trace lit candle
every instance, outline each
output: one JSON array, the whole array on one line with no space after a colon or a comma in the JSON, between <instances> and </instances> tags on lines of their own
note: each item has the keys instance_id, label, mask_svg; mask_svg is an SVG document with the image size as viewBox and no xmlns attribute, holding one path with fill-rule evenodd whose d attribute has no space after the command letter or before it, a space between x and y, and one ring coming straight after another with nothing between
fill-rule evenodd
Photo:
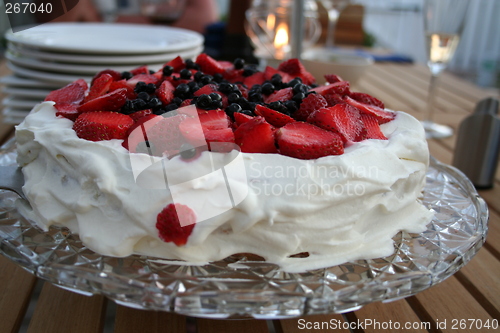
<instances>
[{"instance_id":1,"label":"lit candle","mask_svg":"<svg viewBox=\"0 0 500 333\"><path fill-rule=\"evenodd\" d=\"M288 46L289 39L288 34L288 25L285 23L280 23L278 26L274 40L275 58L280 60L284 60Z\"/></svg>"}]
</instances>

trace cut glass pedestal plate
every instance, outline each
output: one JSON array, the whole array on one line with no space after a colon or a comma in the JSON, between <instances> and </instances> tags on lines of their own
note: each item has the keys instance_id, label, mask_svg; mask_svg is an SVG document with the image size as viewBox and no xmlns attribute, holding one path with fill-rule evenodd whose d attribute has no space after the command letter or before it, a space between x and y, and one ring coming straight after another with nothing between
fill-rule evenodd
<instances>
[{"instance_id":1,"label":"cut glass pedestal plate","mask_svg":"<svg viewBox=\"0 0 500 333\"><path fill-rule=\"evenodd\" d=\"M472 258L484 243L487 231L488 209L468 179L458 170L433 159L429 168L423 199L425 205L435 210L435 216L422 234L398 233L394 238L395 253L388 257L369 260L359 260L328 268L301 273L285 273L275 265L238 255L202 266L182 265L167 260L136 255L124 258L102 256L86 248L78 237L65 228L52 228L47 232L42 231L20 215L16 208L16 200L22 200L13 192L0 190L0 253L40 278L67 289L87 295L102 294L120 304L137 308L173 312L192 316L214 318L236 318L247 317L273 319L291 317L308 314L341 313L358 309L371 302L396 300L415 294L439 283L456 272ZM16 154L12 144L0 150L0 165L14 165Z\"/></svg>"}]
</instances>

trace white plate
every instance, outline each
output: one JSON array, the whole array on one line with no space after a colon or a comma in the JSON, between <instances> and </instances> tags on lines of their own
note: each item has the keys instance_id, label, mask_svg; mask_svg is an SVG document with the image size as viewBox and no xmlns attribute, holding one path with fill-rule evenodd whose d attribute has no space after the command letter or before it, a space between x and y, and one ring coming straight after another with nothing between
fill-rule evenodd
<instances>
[{"instance_id":1,"label":"white plate","mask_svg":"<svg viewBox=\"0 0 500 333\"><path fill-rule=\"evenodd\" d=\"M74 75L68 75L62 74L52 73L30 69L16 65L12 64L11 62L7 62L7 67L11 69L14 73L24 77L61 84L61 86L73 82L78 79L83 79L89 82L92 80L92 76Z\"/></svg>"},{"instance_id":2,"label":"white plate","mask_svg":"<svg viewBox=\"0 0 500 333\"><path fill-rule=\"evenodd\" d=\"M10 97L19 98L27 98L43 100L53 89L46 89L48 90L40 89L34 89L14 87L9 86L5 86L2 90L3 93L10 96Z\"/></svg>"},{"instance_id":3,"label":"white plate","mask_svg":"<svg viewBox=\"0 0 500 333\"><path fill-rule=\"evenodd\" d=\"M174 52L146 55L104 55L80 54L60 53L48 52L36 49L8 43L8 49L27 57L54 62L81 64L121 65L125 64L130 65L138 65L154 63L165 63L178 56L180 56L184 59L192 58L193 59L203 51L203 46L199 46L191 49Z\"/></svg>"},{"instance_id":4,"label":"white plate","mask_svg":"<svg viewBox=\"0 0 500 333\"><path fill-rule=\"evenodd\" d=\"M42 81L21 77L14 75L8 75L6 76L0 77L0 84L16 87L35 88L40 88L44 89L44 88L53 90L57 89L61 87L61 85L56 83L50 83Z\"/></svg>"},{"instance_id":5,"label":"white plate","mask_svg":"<svg viewBox=\"0 0 500 333\"><path fill-rule=\"evenodd\" d=\"M39 61L39 60L17 56L8 51L7 51L4 56L12 63L18 66L26 68L59 73L63 73L67 75L94 75L98 72L105 69L112 69L119 72L131 70L134 66L99 65L86 65L68 64L52 62ZM163 63L148 64L150 69L156 70L162 67L165 64Z\"/></svg>"},{"instance_id":6,"label":"white plate","mask_svg":"<svg viewBox=\"0 0 500 333\"><path fill-rule=\"evenodd\" d=\"M48 23L15 33L10 30L5 35L7 40L12 42L39 48L45 50L68 52L103 54L138 54L147 55L153 53L159 53L172 52L194 48L203 44L204 40L202 34L179 28L131 24L87 23Z\"/></svg>"},{"instance_id":7,"label":"white plate","mask_svg":"<svg viewBox=\"0 0 500 333\"><path fill-rule=\"evenodd\" d=\"M34 99L22 98L10 96L11 97L4 98L2 101L2 105L13 108L20 109L27 109L31 110L34 106L42 101L42 99Z\"/></svg>"}]
</instances>

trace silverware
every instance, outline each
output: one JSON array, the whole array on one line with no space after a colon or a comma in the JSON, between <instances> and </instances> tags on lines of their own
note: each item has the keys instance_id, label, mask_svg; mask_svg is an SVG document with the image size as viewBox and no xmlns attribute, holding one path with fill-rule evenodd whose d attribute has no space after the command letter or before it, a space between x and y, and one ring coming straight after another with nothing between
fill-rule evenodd
<instances>
[{"instance_id":1,"label":"silverware","mask_svg":"<svg viewBox=\"0 0 500 333\"><path fill-rule=\"evenodd\" d=\"M0 189L9 190L14 192L19 195L22 199L27 200L26 196L23 192L22 187L24 184L24 176L22 172L20 167L13 165L15 166L0 166Z\"/></svg>"}]
</instances>

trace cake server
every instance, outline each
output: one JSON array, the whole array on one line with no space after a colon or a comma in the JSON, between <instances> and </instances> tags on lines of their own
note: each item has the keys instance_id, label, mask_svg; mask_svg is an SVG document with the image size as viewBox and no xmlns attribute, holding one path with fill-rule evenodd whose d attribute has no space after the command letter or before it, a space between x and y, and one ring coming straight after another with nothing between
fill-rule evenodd
<instances>
[{"instance_id":1,"label":"cake server","mask_svg":"<svg viewBox=\"0 0 500 333\"><path fill-rule=\"evenodd\" d=\"M24 176L20 168L15 165L10 166L0 166L0 189L9 190L14 192L19 195L22 199L27 200L27 199L22 190L24 183Z\"/></svg>"}]
</instances>

